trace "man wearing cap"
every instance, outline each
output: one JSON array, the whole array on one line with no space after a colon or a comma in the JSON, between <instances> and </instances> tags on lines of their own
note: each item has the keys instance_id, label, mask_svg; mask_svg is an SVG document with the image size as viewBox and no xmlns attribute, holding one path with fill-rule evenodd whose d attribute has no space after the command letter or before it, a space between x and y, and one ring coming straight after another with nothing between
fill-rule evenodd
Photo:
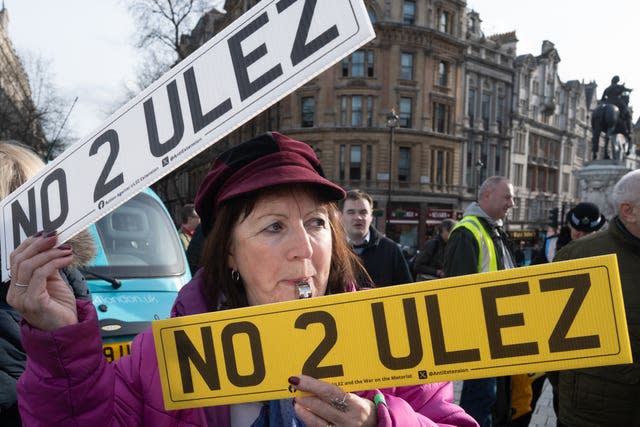
<instances>
[{"instance_id":1,"label":"man wearing cap","mask_svg":"<svg viewBox=\"0 0 640 427\"><path fill-rule=\"evenodd\" d=\"M512 377L513 387L512 397L516 398L517 390L520 401L512 403L517 411L522 410L526 411L511 422L512 427L524 426L528 425L542 391L545 379L548 379L552 387L553 403L554 412L558 415L558 372L554 371L541 375L525 375ZM568 235L564 238L564 226L560 233L553 237L558 251L568 243L589 235L601 229L607 219L601 214L597 205L587 202L581 202L567 213L565 220ZM524 378L523 382L518 383L516 388L516 377ZM543 254L543 260L535 263L547 263L547 258Z\"/></svg>"},{"instance_id":2,"label":"man wearing cap","mask_svg":"<svg viewBox=\"0 0 640 427\"><path fill-rule=\"evenodd\" d=\"M558 252L554 261L561 261L607 254L616 254L618 263L633 359L633 364L608 366L576 370L563 371L559 372L559 412L558 416L559 426L640 426L640 288L637 283L640 276L640 169L625 174L614 187L611 199L616 214L606 230L591 234L571 242ZM604 219L594 211L585 209L571 217L570 222L572 227L595 229L600 227Z\"/></svg>"},{"instance_id":3,"label":"man wearing cap","mask_svg":"<svg viewBox=\"0 0 640 427\"><path fill-rule=\"evenodd\" d=\"M515 260L509 248L508 238L502 227L503 221L514 204L514 193L513 186L507 178L498 176L491 176L481 186L478 193L478 201L467 208L462 219L452 230L446 247L444 268L446 277L456 276L515 268ZM489 427L508 423L511 415L509 377L464 380L460 404L482 427Z\"/></svg>"},{"instance_id":4,"label":"man wearing cap","mask_svg":"<svg viewBox=\"0 0 640 427\"><path fill-rule=\"evenodd\" d=\"M602 228L606 221L605 217L600 213L599 209L595 204L587 202L581 202L568 212L566 218L566 222L570 228L572 241L588 235Z\"/></svg>"},{"instance_id":5,"label":"man wearing cap","mask_svg":"<svg viewBox=\"0 0 640 427\"><path fill-rule=\"evenodd\" d=\"M358 188L347 192L347 198L341 202L341 218L349 242L352 246L355 253L360 256L364 266L376 287L409 283L413 282L407 263L401 251L394 241L380 234L372 225L372 213L373 201L370 195ZM366 279L362 277L361 286L372 286Z\"/></svg>"}]
</instances>

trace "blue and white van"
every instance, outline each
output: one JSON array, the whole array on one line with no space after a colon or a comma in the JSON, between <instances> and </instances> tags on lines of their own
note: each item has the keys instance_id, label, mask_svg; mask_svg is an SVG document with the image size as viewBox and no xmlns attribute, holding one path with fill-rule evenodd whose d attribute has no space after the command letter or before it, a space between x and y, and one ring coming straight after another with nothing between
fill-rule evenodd
<instances>
[{"instance_id":1,"label":"blue and white van","mask_svg":"<svg viewBox=\"0 0 640 427\"><path fill-rule=\"evenodd\" d=\"M103 341L103 352L110 362L130 353L130 343L134 336L150 326L152 320L169 318L171 308L178 292L191 278L185 254L172 219L159 197L151 189L146 189L88 228L97 245L97 255L89 265L82 270L86 277L98 315Z\"/></svg>"}]
</instances>

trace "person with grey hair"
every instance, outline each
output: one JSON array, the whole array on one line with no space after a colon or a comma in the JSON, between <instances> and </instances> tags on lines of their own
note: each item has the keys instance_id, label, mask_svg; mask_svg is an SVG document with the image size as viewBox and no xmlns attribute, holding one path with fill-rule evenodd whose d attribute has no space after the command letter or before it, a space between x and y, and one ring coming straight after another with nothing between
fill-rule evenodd
<instances>
[{"instance_id":1,"label":"person with grey hair","mask_svg":"<svg viewBox=\"0 0 640 427\"><path fill-rule=\"evenodd\" d=\"M457 276L515 268L515 259L509 248L508 236L503 229L503 221L514 204L514 188L507 178L499 176L491 176L483 183L478 192L478 201L471 204L465 211L463 217L452 230L446 247L444 267L446 277ZM511 418L510 382L508 377L470 379L463 382L460 404L482 427L488 427L508 424Z\"/></svg>"},{"instance_id":2,"label":"person with grey hair","mask_svg":"<svg viewBox=\"0 0 640 427\"><path fill-rule=\"evenodd\" d=\"M23 425L18 408L16 386L18 379L25 369L26 365L26 352L20 339L20 314L7 303L7 297L9 282L3 282L0 286L0 425L7 427ZM0 200L4 199L29 179L35 175L45 166L40 157L27 146L17 141L0 141ZM59 248L67 248L73 255L73 265L62 269L60 272L66 283L73 291L75 298L82 300L90 300L91 296L85 280L79 270L75 267L86 264L94 257L96 249L92 237L84 230Z\"/></svg>"},{"instance_id":3,"label":"person with grey hair","mask_svg":"<svg viewBox=\"0 0 640 427\"><path fill-rule=\"evenodd\" d=\"M444 277L444 258L446 245L451 231L457 223L454 219L444 219L437 228L437 235L433 238L427 241L424 248L417 256L414 266L414 273L416 281L430 280Z\"/></svg>"},{"instance_id":4,"label":"person with grey hair","mask_svg":"<svg viewBox=\"0 0 640 427\"><path fill-rule=\"evenodd\" d=\"M623 176L614 187L611 199L616 213L606 230L597 232L573 241L561 249L556 255L554 261L561 261L607 254L617 254L618 264L633 358L632 364L563 371L559 373L558 391L559 395L558 426L640 426L640 288L637 283L640 276L640 170L634 170Z\"/></svg>"}]
</instances>

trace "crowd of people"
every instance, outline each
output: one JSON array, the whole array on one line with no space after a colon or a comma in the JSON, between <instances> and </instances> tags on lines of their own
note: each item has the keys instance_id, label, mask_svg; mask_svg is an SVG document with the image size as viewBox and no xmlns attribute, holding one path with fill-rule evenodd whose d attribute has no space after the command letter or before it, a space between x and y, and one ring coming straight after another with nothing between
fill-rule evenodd
<instances>
[{"instance_id":1,"label":"crowd of people","mask_svg":"<svg viewBox=\"0 0 640 427\"><path fill-rule=\"evenodd\" d=\"M110 364L103 356L96 312L83 279L74 266L87 261L83 244L76 239L60 245L55 230L42 230L22 242L10 255L11 280L0 287L0 420L2 425L136 425L283 426L527 426L545 381L552 383L558 426L640 425L639 395L640 371L637 364L463 381L459 406L454 403L452 383L448 382L346 393L334 384L293 371L287 382L308 395L288 399L176 410L165 410L153 337L149 330L136 336L130 354ZM346 190L325 178L317 156L307 144L273 131L228 149L215 160L202 183L194 203L183 206L179 229L194 277L178 294L171 314L175 317L355 291L362 289L516 268L523 264L516 255L503 224L514 204L514 187L505 177L489 177L479 188L477 200L466 209L460 221L444 220L410 267L397 244L374 228L372 196L359 189ZM567 213L568 238L561 241L557 233L549 236L533 263L550 262L609 253L617 253L635 361L640 353L640 292L634 288L640 270L640 170L624 175L612 191L616 215L607 221L594 203L581 202ZM0 143L0 200L44 166L34 153L17 143Z\"/></svg>"}]
</instances>

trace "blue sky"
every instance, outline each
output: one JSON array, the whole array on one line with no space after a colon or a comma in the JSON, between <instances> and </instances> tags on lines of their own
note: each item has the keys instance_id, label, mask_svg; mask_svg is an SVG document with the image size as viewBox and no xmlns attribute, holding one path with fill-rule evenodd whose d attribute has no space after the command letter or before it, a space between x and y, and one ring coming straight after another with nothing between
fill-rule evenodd
<instances>
[{"instance_id":1,"label":"blue sky","mask_svg":"<svg viewBox=\"0 0 640 427\"><path fill-rule=\"evenodd\" d=\"M23 55L27 52L51 60L52 71L60 94L72 101L77 95L78 99L67 124L79 138L86 136L103 121L114 108L113 104L124 91L124 84L134 79L137 53L132 44L133 34L133 24L128 12L120 0L67 0L61 1L39 0L3 0L9 15L9 35L18 53Z\"/></svg>"}]
</instances>

